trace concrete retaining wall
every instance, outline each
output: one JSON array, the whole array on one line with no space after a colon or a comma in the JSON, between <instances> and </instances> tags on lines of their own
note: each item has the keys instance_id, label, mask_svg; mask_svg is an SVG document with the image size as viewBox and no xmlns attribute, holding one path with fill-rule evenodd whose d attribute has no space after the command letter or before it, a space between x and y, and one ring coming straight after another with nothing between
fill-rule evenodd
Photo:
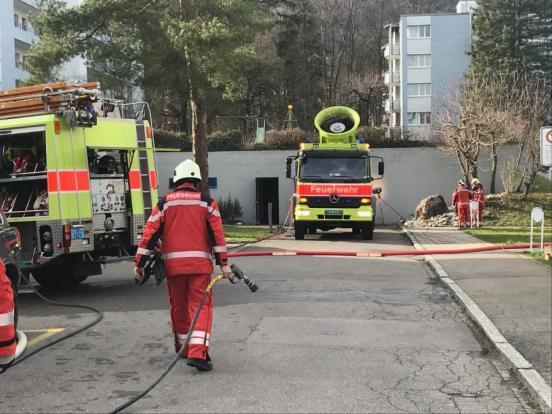
<instances>
[{"instance_id":1,"label":"concrete retaining wall","mask_svg":"<svg viewBox=\"0 0 552 414\"><path fill-rule=\"evenodd\" d=\"M383 188L383 198L403 216L407 217L414 212L418 202L427 195L440 194L449 202L451 194L461 176L455 157L436 148L391 148L387 149L374 149L371 154L384 157L385 163L385 179L372 183ZM217 178L217 188L211 190L211 196L216 199L229 197L238 198L243 208L243 221L247 223L256 223L256 190L255 177L277 177L279 190L279 209L280 223L284 222L289 206L289 200L293 193L293 181L285 177L285 160L288 155L294 155L296 151L240 151L238 152L213 152L209 154L210 176ZM186 158L191 158L191 153L157 153L157 159L159 176L160 194L164 194L168 189L169 179L173 174L174 167ZM480 157L480 179L487 190L490 183L490 162L487 154L483 153ZM377 222L382 223L382 217L386 224L398 222L399 218L390 208L384 205L382 214L378 207ZM497 190L502 191L500 176L500 169L506 160L514 158L515 149L507 147L502 150L499 172L497 176Z\"/></svg>"}]
</instances>

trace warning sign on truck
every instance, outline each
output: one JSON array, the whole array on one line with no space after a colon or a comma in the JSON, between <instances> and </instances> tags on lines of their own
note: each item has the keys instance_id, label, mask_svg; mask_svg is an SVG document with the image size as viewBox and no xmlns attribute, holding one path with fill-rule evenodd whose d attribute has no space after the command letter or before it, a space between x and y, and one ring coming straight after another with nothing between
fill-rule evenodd
<instances>
[{"instance_id":1,"label":"warning sign on truck","mask_svg":"<svg viewBox=\"0 0 552 414\"><path fill-rule=\"evenodd\" d=\"M541 165L545 167L552 167L552 126L542 127L540 131L541 155Z\"/></svg>"}]
</instances>

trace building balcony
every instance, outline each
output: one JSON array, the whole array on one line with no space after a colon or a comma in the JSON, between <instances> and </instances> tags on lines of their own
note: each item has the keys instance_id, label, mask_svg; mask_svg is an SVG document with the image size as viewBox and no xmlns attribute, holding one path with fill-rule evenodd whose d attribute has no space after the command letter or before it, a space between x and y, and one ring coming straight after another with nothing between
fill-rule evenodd
<instances>
[{"instance_id":1,"label":"building balcony","mask_svg":"<svg viewBox=\"0 0 552 414\"><path fill-rule=\"evenodd\" d=\"M400 112L400 101L397 99L388 99L384 101L384 106L385 112L389 113L396 112Z\"/></svg>"},{"instance_id":2,"label":"building balcony","mask_svg":"<svg viewBox=\"0 0 552 414\"><path fill-rule=\"evenodd\" d=\"M398 72L393 73L387 72L385 72L384 75L384 84L388 85L393 84L399 84L400 82L400 73Z\"/></svg>"},{"instance_id":3,"label":"building balcony","mask_svg":"<svg viewBox=\"0 0 552 414\"><path fill-rule=\"evenodd\" d=\"M383 47L384 51L384 57L388 59L392 57L399 57L400 55L400 44L398 43L390 43L392 44L387 44Z\"/></svg>"}]
</instances>

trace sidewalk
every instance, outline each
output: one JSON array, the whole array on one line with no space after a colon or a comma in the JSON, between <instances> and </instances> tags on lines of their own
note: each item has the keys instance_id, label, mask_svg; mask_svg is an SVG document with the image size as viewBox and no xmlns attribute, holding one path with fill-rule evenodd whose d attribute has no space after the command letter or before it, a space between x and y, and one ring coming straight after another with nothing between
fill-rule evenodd
<instances>
[{"instance_id":1,"label":"sidewalk","mask_svg":"<svg viewBox=\"0 0 552 414\"><path fill-rule=\"evenodd\" d=\"M495 252L454 255L439 255L434 257L449 275L481 308L506 338L533 366L550 386L552 382L552 271L544 265L516 253L499 251ZM409 229L423 249L442 248L464 248L476 245L489 244L456 229L432 229Z\"/></svg>"}]
</instances>

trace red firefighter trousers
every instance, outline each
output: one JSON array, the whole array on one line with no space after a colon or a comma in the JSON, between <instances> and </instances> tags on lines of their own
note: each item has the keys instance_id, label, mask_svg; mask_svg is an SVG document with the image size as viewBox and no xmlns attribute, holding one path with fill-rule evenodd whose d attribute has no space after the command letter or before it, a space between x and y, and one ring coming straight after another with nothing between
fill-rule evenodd
<instances>
[{"instance_id":1,"label":"red firefighter trousers","mask_svg":"<svg viewBox=\"0 0 552 414\"><path fill-rule=\"evenodd\" d=\"M469 203L457 203L457 209L458 223L460 228L467 227L470 220L470 216Z\"/></svg>"},{"instance_id":2,"label":"red firefighter trousers","mask_svg":"<svg viewBox=\"0 0 552 414\"><path fill-rule=\"evenodd\" d=\"M171 318L173 330L175 337L175 349L177 353L183 344L189 331L192 320L197 309L201 298L211 280L211 274L190 274L167 277L167 282L171 311ZM184 351L183 356L190 358L207 359L213 312L213 292L211 291L205 300L192 334L188 349Z\"/></svg>"}]
</instances>

